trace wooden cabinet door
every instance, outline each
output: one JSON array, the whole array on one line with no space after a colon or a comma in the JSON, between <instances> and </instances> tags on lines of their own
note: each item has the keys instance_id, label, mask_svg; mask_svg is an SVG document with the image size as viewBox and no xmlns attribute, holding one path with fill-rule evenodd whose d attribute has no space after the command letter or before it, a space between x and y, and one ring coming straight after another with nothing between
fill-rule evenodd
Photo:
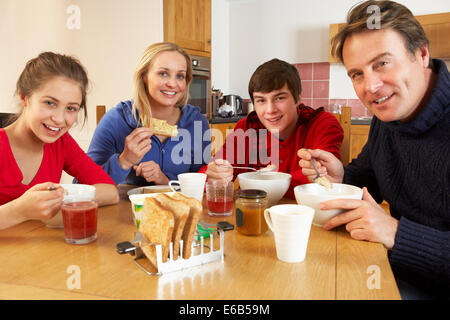
<instances>
[{"instance_id":1,"label":"wooden cabinet door","mask_svg":"<svg viewBox=\"0 0 450 320\"><path fill-rule=\"evenodd\" d=\"M214 156L217 151L221 148L225 141L227 134L231 133L234 128L236 124L237 123L220 123L216 124L211 124L210 126L212 130L212 149L211 147L212 156Z\"/></svg>"},{"instance_id":2,"label":"wooden cabinet door","mask_svg":"<svg viewBox=\"0 0 450 320\"><path fill-rule=\"evenodd\" d=\"M358 156L368 139L369 132L370 128L370 125L352 125L351 127L350 148L350 161Z\"/></svg>"},{"instance_id":3,"label":"wooden cabinet door","mask_svg":"<svg viewBox=\"0 0 450 320\"><path fill-rule=\"evenodd\" d=\"M186 49L190 49L196 51L211 52L211 0L164 0L163 8L164 12L164 40L173 42Z\"/></svg>"},{"instance_id":4,"label":"wooden cabinet door","mask_svg":"<svg viewBox=\"0 0 450 320\"><path fill-rule=\"evenodd\" d=\"M345 23L342 23L338 24L331 24L329 27L329 55L328 62L331 63L340 63L340 61L332 55L332 48L331 41L334 36L338 34L338 33L345 25Z\"/></svg>"},{"instance_id":5,"label":"wooden cabinet door","mask_svg":"<svg viewBox=\"0 0 450 320\"><path fill-rule=\"evenodd\" d=\"M426 34L429 40L430 44L430 53L432 58L437 58L446 59L450 58L450 40L449 36L450 32L450 13L444 13L440 14L426 15L416 17L423 27Z\"/></svg>"}]
</instances>

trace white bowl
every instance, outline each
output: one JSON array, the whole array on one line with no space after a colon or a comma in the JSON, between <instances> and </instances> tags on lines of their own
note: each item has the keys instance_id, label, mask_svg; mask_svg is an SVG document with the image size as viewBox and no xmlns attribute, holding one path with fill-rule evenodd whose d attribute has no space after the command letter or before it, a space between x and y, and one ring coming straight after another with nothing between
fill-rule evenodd
<instances>
[{"instance_id":1,"label":"white bowl","mask_svg":"<svg viewBox=\"0 0 450 320\"><path fill-rule=\"evenodd\" d=\"M282 199L282 198L286 193L290 185L291 179L291 175L287 173L277 172L266 172L262 173L256 172L249 172L245 173L238 174L239 185L241 190L254 189L263 190L267 192L267 196L270 207L275 204Z\"/></svg>"},{"instance_id":2,"label":"white bowl","mask_svg":"<svg viewBox=\"0 0 450 320\"><path fill-rule=\"evenodd\" d=\"M65 190L68 193L64 195L64 201L70 200L79 201L85 201L94 200L95 198L95 193L96 189L95 187L91 185L81 184L61 184L61 185Z\"/></svg>"},{"instance_id":3,"label":"white bowl","mask_svg":"<svg viewBox=\"0 0 450 320\"><path fill-rule=\"evenodd\" d=\"M82 184L61 184L67 194L64 195L63 201L71 200L72 201L87 201L95 199L95 193L96 189L94 186ZM63 223L62 214L60 210L55 216L50 219L44 221L47 227L54 228L63 228Z\"/></svg>"},{"instance_id":4,"label":"white bowl","mask_svg":"<svg viewBox=\"0 0 450 320\"><path fill-rule=\"evenodd\" d=\"M343 212L344 210L339 209L327 210L319 210L319 203L335 199L362 199L363 192L361 188L351 185L332 183L332 188L328 191L322 186L316 183L312 183L310 184L300 185L295 187L294 190L295 197L298 204L312 207L315 211L313 222L314 225L321 227L325 222Z\"/></svg>"}]
</instances>

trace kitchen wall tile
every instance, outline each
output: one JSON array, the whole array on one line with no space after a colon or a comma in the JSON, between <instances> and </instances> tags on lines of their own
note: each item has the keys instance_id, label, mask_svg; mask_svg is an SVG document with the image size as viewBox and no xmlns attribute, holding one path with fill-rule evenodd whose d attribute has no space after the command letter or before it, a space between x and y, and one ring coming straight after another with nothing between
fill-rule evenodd
<instances>
[{"instance_id":1,"label":"kitchen wall tile","mask_svg":"<svg viewBox=\"0 0 450 320\"><path fill-rule=\"evenodd\" d=\"M301 81L308 80L313 80L312 68L312 63L303 63L299 64L295 64L295 66L299 72L300 77Z\"/></svg>"},{"instance_id":2,"label":"kitchen wall tile","mask_svg":"<svg viewBox=\"0 0 450 320\"><path fill-rule=\"evenodd\" d=\"M307 106L311 107L312 105L312 99L304 98L302 96L301 103L302 103Z\"/></svg>"},{"instance_id":3,"label":"kitchen wall tile","mask_svg":"<svg viewBox=\"0 0 450 320\"><path fill-rule=\"evenodd\" d=\"M352 117L365 117L374 115L366 109L359 99L351 98L346 99L345 95L340 99L329 99L330 95L330 65L327 61L323 63L306 63L294 64L300 75L302 83L302 96L301 103L316 109L323 106L326 111L333 112L333 108L334 104L344 106L350 106L352 109Z\"/></svg>"},{"instance_id":4,"label":"kitchen wall tile","mask_svg":"<svg viewBox=\"0 0 450 320\"><path fill-rule=\"evenodd\" d=\"M352 117L362 117L367 116L367 112L366 109L362 103L359 99L348 99L348 105L352 107Z\"/></svg>"},{"instance_id":5,"label":"kitchen wall tile","mask_svg":"<svg viewBox=\"0 0 450 320\"><path fill-rule=\"evenodd\" d=\"M329 80L330 78L330 66L328 62L324 63L314 63L313 66L313 80Z\"/></svg>"},{"instance_id":6,"label":"kitchen wall tile","mask_svg":"<svg viewBox=\"0 0 450 320\"><path fill-rule=\"evenodd\" d=\"M312 97L316 99L316 98L323 99L328 99L329 97L329 80L325 80L327 81L313 81L313 93Z\"/></svg>"},{"instance_id":7,"label":"kitchen wall tile","mask_svg":"<svg viewBox=\"0 0 450 320\"><path fill-rule=\"evenodd\" d=\"M323 108L327 109L329 101L328 99L314 99L313 98L311 107L315 109L316 109L320 107L325 107Z\"/></svg>"},{"instance_id":8,"label":"kitchen wall tile","mask_svg":"<svg viewBox=\"0 0 450 320\"><path fill-rule=\"evenodd\" d=\"M343 106L348 106L348 99L330 99L330 105L332 105L336 103L337 104Z\"/></svg>"},{"instance_id":9,"label":"kitchen wall tile","mask_svg":"<svg viewBox=\"0 0 450 320\"><path fill-rule=\"evenodd\" d=\"M313 97L313 92L312 94L313 86L313 81L303 81L302 79L301 83L302 87L302 98L304 98L308 99Z\"/></svg>"}]
</instances>

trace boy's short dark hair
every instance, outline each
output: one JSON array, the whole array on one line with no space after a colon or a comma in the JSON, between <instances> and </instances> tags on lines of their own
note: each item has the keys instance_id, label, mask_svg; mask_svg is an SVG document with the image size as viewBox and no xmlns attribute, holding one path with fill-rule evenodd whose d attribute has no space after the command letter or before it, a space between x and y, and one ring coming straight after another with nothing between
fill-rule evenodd
<instances>
[{"instance_id":1,"label":"boy's short dark hair","mask_svg":"<svg viewBox=\"0 0 450 320\"><path fill-rule=\"evenodd\" d=\"M281 89L286 83L297 104L302 90L300 77L298 71L295 66L279 59L273 59L259 66L255 71L250 79L248 88L250 97L254 104L253 92L262 92L267 93L272 91Z\"/></svg>"}]
</instances>

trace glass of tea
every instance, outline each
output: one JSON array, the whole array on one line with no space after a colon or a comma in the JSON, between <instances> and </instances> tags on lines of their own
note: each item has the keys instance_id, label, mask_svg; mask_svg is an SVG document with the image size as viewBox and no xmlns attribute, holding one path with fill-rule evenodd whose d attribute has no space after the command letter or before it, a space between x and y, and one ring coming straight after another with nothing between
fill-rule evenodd
<instances>
[{"instance_id":1,"label":"glass of tea","mask_svg":"<svg viewBox=\"0 0 450 320\"><path fill-rule=\"evenodd\" d=\"M64 201L62 208L62 212L65 235L65 242L72 244L86 244L96 240L97 238L97 220L98 206L96 201L92 200L81 200L77 201L72 199L73 200Z\"/></svg>"},{"instance_id":2,"label":"glass of tea","mask_svg":"<svg viewBox=\"0 0 450 320\"><path fill-rule=\"evenodd\" d=\"M232 214L233 208L234 183L230 182L226 183L221 181L208 181L206 184L206 193L208 213L211 216L228 216Z\"/></svg>"}]
</instances>

